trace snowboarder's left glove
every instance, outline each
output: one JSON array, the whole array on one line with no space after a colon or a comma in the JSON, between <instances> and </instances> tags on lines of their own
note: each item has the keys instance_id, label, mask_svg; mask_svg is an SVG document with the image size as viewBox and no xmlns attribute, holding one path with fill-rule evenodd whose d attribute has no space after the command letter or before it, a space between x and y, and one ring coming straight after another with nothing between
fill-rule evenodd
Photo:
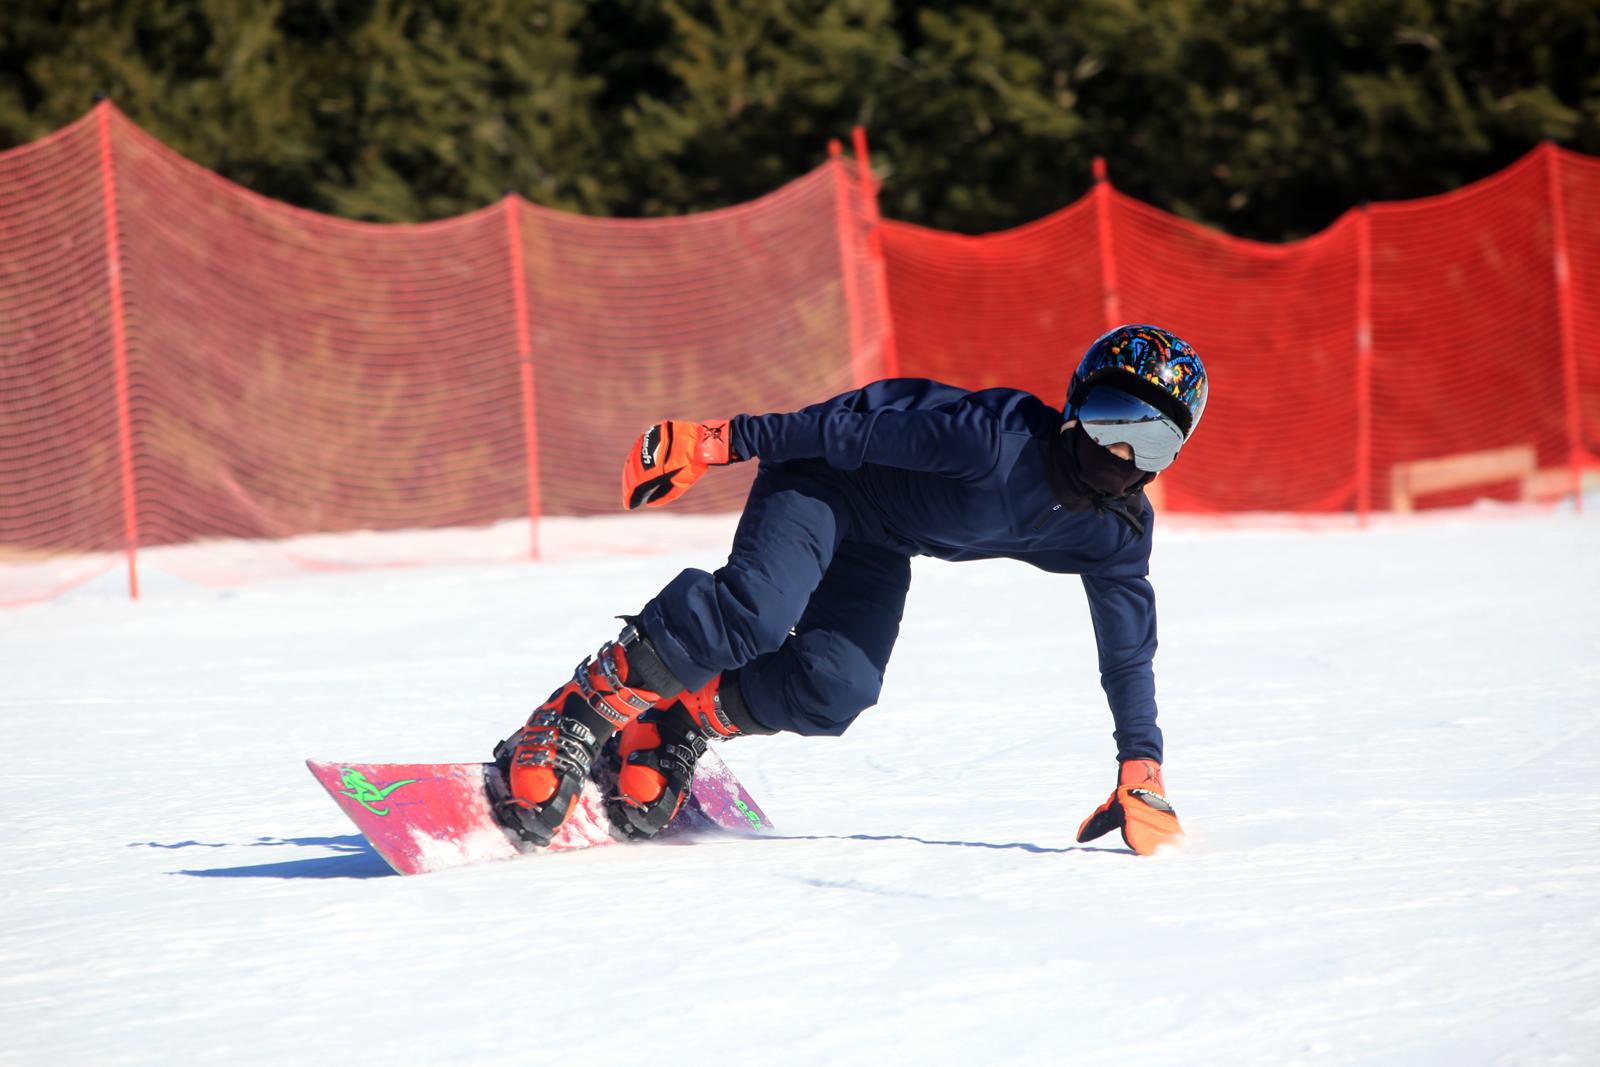
<instances>
[{"instance_id":1,"label":"snowboarder's left glove","mask_svg":"<svg viewBox=\"0 0 1600 1067\"><path fill-rule=\"evenodd\" d=\"M625 464L622 480L623 505L630 510L645 506L659 507L682 495L710 466L725 465L746 458L732 453L729 420L718 420L702 423L679 420L668 420L653 425L638 438Z\"/></svg>"},{"instance_id":2,"label":"snowboarder's left glove","mask_svg":"<svg viewBox=\"0 0 1600 1067\"><path fill-rule=\"evenodd\" d=\"M1080 843L1093 840L1115 829L1120 829L1126 845L1140 855L1151 855L1161 845L1175 843L1182 837L1182 831L1173 808L1166 800L1160 765L1152 760L1129 760L1120 765L1118 785L1108 800L1080 825L1077 838Z\"/></svg>"}]
</instances>

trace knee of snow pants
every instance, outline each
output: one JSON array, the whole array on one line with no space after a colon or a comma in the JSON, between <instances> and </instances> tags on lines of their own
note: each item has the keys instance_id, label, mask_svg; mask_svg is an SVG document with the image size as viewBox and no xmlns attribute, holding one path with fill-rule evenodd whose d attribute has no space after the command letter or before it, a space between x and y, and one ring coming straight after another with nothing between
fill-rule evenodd
<instances>
[{"instance_id":1,"label":"knee of snow pants","mask_svg":"<svg viewBox=\"0 0 1600 1067\"><path fill-rule=\"evenodd\" d=\"M877 703L883 680L882 669L844 635L832 631L816 631L792 637L776 654L763 657L740 671L740 684L751 714L761 723L775 730L811 736L840 736L862 711Z\"/></svg>"},{"instance_id":2,"label":"knee of snow pants","mask_svg":"<svg viewBox=\"0 0 1600 1067\"><path fill-rule=\"evenodd\" d=\"M847 542L841 545L794 632L778 651L760 658L740 671L741 688L753 717L773 729L805 735L841 735L863 710L877 703L890 654L896 641L910 579L910 558L890 550Z\"/></svg>"},{"instance_id":3,"label":"knee of snow pants","mask_svg":"<svg viewBox=\"0 0 1600 1067\"><path fill-rule=\"evenodd\" d=\"M700 688L718 673L739 667L780 648L798 623L848 528L848 510L836 493L822 481L774 467L762 467L752 488L726 564L713 573L690 568L681 573L642 610L639 624L666 665L688 689Z\"/></svg>"}]
</instances>

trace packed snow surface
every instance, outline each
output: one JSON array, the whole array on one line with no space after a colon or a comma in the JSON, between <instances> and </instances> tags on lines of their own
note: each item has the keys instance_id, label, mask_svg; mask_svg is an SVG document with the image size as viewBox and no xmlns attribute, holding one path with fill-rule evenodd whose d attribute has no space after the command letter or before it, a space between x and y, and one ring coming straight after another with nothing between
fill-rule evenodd
<instances>
[{"instance_id":1,"label":"packed snow surface","mask_svg":"<svg viewBox=\"0 0 1600 1067\"><path fill-rule=\"evenodd\" d=\"M0 1064L725 1064L1454 1064L1600 1062L1600 508L1585 516L1464 513L1369 528L1162 526L1153 563L1163 639L1157 662L1169 792L1189 834L1187 847L1139 859L1112 837L1080 847L1073 832L1113 785L1113 748L1081 586L1007 561L953 565L920 559L882 700L841 739L753 738L720 749L779 829L776 839L719 837L519 859L413 878L394 877L306 772L304 758L410 762L477 760L680 567L716 565L732 522L654 516L549 525L547 562L472 562L466 547L480 537L486 558L515 554L527 528L456 534L455 565L317 572L288 568L221 590L211 580L241 570L242 546L197 546L148 554L137 605L115 569L35 606L0 612L0 901ZM440 555L439 533L361 538L394 561ZM625 553L617 530L672 553Z\"/></svg>"}]
</instances>

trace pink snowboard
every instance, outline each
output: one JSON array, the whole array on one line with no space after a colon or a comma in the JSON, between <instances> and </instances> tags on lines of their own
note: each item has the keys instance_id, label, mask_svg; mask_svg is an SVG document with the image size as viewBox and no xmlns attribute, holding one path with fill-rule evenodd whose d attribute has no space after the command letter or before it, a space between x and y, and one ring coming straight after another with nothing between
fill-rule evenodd
<instances>
[{"instance_id":1,"label":"pink snowboard","mask_svg":"<svg viewBox=\"0 0 1600 1067\"><path fill-rule=\"evenodd\" d=\"M597 785L587 781L577 810L547 849L523 845L492 816L485 776L499 773L492 764L439 764L427 765L328 763L307 760L311 772L382 857L400 874L417 874L533 853L564 851L613 842ZM772 829L758 806L715 753L708 750L699 761L690 799L663 838L695 830L716 829L741 833L763 833Z\"/></svg>"}]
</instances>

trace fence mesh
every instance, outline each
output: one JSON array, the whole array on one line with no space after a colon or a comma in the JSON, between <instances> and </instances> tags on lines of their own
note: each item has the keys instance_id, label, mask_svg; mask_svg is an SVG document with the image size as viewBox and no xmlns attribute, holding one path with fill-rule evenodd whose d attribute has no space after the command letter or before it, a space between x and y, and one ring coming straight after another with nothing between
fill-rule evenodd
<instances>
[{"instance_id":1,"label":"fence mesh","mask_svg":"<svg viewBox=\"0 0 1600 1067\"><path fill-rule=\"evenodd\" d=\"M1600 162L1546 146L1497 176L1443 197L1357 209L1317 236L1278 246L1234 239L1125 197L1103 181L1085 198L1018 230L972 238L879 219L871 175L840 154L760 201L665 221L590 219L536 207L515 196L462 218L408 227L340 221L260 198L175 155L105 103L66 130L0 155L0 602L35 599L142 549L206 538L284 539L313 533L487 524L507 519L537 518L615 512L621 452L650 420L790 409L894 371L976 387L1017 385L1058 404L1079 352L1117 321L1155 321L1189 338L1205 356L1214 381L1204 428L1160 486L1165 508L1195 512L1361 510L1460 503L1482 495L1547 498L1571 490L1600 450L1600 301ZM742 468L706 482L679 510L709 512L737 508L752 472ZM27 562L55 553L86 561L73 571L29 569ZM324 566L300 541L291 558Z\"/></svg>"},{"instance_id":2,"label":"fence mesh","mask_svg":"<svg viewBox=\"0 0 1600 1067\"><path fill-rule=\"evenodd\" d=\"M1057 403L1078 356L1099 332L1120 321L1158 322L1190 340L1205 358L1213 383L1203 428L1178 464L1158 480L1165 508L1190 512L1281 511L1324 512L1460 504L1482 496L1544 499L1571 490L1600 454L1600 351L1588 342L1600 317L1600 163L1546 146L1496 176L1442 197L1356 209L1314 237L1277 246L1235 239L1152 208L1101 185L1086 198L1035 224L998 234L966 238L888 221L882 229L901 368L973 387L1004 385L1030 389ZM1568 326L1563 324L1558 276L1563 247L1570 265Z\"/></svg>"},{"instance_id":3,"label":"fence mesh","mask_svg":"<svg viewBox=\"0 0 1600 1067\"><path fill-rule=\"evenodd\" d=\"M1568 461L1562 352L1557 311L1554 249L1545 169L1554 156L1535 154L1497 175L1454 194L1416 202L1376 205L1370 208L1372 235L1373 337L1372 424L1374 499L1388 497L1395 465L1413 460L1529 446L1539 468L1561 469ZM1463 503L1484 492L1511 496L1516 487L1501 485L1463 486L1423 497L1425 503Z\"/></svg>"},{"instance_id":4,"label":"fence mesh","mask_svg":"<svg viewBox=\"0 0 1600 1067\"><path fill-rule=\"evenodd\" d=\"M162 544L204 537L285 537L307 532L481 523L516 515L525 502L509 247L502 213L491 210L430 225L377 227L318 216L253 196L180 158L132 126L117 120L115 165L121 229L141 544Z\"/></svg>"},{"instance_id":5,"label":"fence mesh","mask_svg":"<svg viewBox=\"0 0 1600 1067\"><path fill-rule=\"evenodd\" d=\"M111 358L112 338L106 238L96 129L80 123L36 143L0 155L0 545L11 556L47 547L114 549L123 544L116 383Z\"/></svg>"},{"instance_id":6,"label":"fence mesh","mask_svg":"<svg viewBox=\"0 0 1600 1067\"><path fill-rule=\"evenodd\" d=\"M881 375L889 323L880 306L881 264L869 251L870 209L853 163L837 159L765 198L724 211L671 220L595 220L536 207L516 196L462 218L413 226L362 224L309 213L253 195L174 154L106 104L52 138L0 155L0 538L7 562L44 553L134 549L208 538L288 538L308 533L485 524L508 518L616 512L622 456L635 435L654 419L790 409ZM738 507L753 471L710 480L680 510L725 511ZM36 599L40 589L19 589L7 568L0 600Z\"/></svg>"},{"instance_id":7,"label":"fence mesh","mask_svg":"<svg viewBox=\"0 0 1600 1067\"><path fill-rule=\"evenodd\" d=\"M1118 195L1113 198L1112 239L1117 261L1120 311L1127 319L1164 324L1197 346L1213 379L1202 427L1180 462L1161 477L1168 507L1195 511L1352 509L1355 479L1355 403L1356 271L1354 234L1347 220L1308 240L1277 246L1229 238L1193 225Z\"/></svg>"},{"instance_id":8,"label":"fence mesh","mask_svg":"<svg viewBox=\"0 0 1600 1067\"><path fill-rule=\"evenodd\" d=\"M1575 348L1573 360L1577 380L1572 391L1576 396L1574 418L1578 426L1578 448L1590 458L1600 455L1600 348L1593 340L1600 337L1600 159L1559 151L1549 151L1565 239L1570 321L1563 326L1564 343Z\"/></svg>"}]
</instances>

